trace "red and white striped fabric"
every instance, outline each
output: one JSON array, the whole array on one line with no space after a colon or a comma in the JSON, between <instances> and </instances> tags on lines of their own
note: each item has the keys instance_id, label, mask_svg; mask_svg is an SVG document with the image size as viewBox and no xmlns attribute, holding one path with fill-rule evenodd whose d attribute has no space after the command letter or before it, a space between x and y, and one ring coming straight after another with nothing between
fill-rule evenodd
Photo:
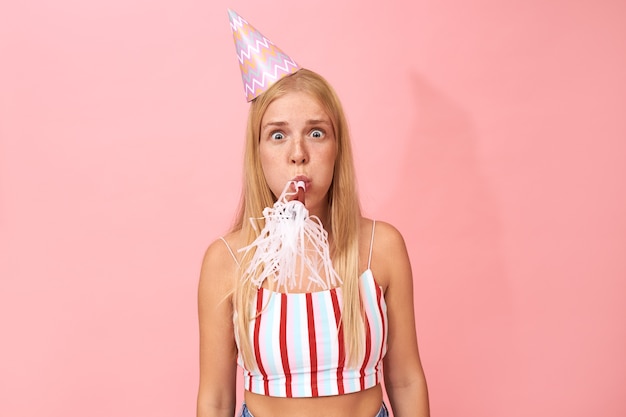
<instances>
[{"instance_id":1,"label":"red and white striped fabric","mask_svg":"<svg viewBox=\"0 0 626 417\"><path fill-rule=\"evenodd\" d=\"M358 359L358 367L352 368L347 365L342 329L339 325L341 320L342 292L340 287L329 290L309 293L277 293L260 287L254 301L254 311L262 313L250 323L249 332L258 369L245 369L242 358L238 362L244 370L244 388L256 394L280 397L314 397L345 394L365 390L378 384L382 377L382 359L386 353L387 337L387 309L381 287L376 284L372 272L368 268L360 277L360 290L366 318L364 349L364 356Z\"/></svg>"}]
</instances>

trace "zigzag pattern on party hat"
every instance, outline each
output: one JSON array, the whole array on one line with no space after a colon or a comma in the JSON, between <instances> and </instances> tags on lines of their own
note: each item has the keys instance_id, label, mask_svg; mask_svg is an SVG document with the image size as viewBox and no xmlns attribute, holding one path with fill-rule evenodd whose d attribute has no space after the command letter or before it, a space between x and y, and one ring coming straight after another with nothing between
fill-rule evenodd
<instances>
[{"instance_id":1,"label":"zigzag pattern on party hat","mask_svg":"<svg viewBox=\"0 0 626 417\"><path fill-rule=\"evenodd\" d=\"M267 90L270 86L283 77L294 73L300 69L297 63L277 47L244 19L235 12L229 9L228 14L235 44L247 101L251 101Z\"/></svg>"}]
</instances>

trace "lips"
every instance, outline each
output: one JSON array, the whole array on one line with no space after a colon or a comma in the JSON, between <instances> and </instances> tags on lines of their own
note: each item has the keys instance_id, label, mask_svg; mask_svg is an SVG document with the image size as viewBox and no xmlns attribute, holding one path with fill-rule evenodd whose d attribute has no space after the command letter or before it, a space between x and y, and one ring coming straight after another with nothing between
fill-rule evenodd
<instances>
[{"instance_id":1,"label":"lips","mask_svg":"<svg viewBox=\"0 0 626 417\"><path fill-rule=\"evenodd\" d=\"M311 181L309 178L304 175L298 175L292 179L292 188L296 191L296 195L290 199L299 201L304 204L305 202L305 193L309 188Z\"/></svg>"},{"instance_id":2,"label":"lips","mask_svg":"<svg viewBox=\"0 0 626 417\"><path fill-rule=\"evenodd\" d=\"M304 191L306 191L309 189L311 182L311 181L307 176L303 175L299 175L295 177L290 181L296 182L294 183L303 182L304 184Z\"/></svg>"}]
</instances>

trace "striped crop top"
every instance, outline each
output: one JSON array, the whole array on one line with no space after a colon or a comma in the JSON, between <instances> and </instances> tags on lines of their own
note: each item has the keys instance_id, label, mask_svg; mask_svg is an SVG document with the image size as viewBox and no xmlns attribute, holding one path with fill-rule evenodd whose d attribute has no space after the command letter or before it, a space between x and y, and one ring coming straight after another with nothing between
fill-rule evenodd
<instances>
[{"instance_id":1,"label":"striped crop top","mask_svg":"<svg viewBox=\"0 0 626 417\"><path fill-rule=\"evenodd\" d=\"M343 327L341 327L342 287L307 293L279 293L261 287L253 300L253 311L263 312L250 323L249 332L258 369L246 369L240 354L237 362L244 371L244 386L246 390L258 394L277 397L315 397L346 394L360 391L376 386L382 379L382 361L387 349L387 308L382 290L375 281L370 267L374 230L373 226L367 270L359 278L360 292L366 318L364 352L354 368L347 365L343 337Z\"/></svg>"}]
</instances>

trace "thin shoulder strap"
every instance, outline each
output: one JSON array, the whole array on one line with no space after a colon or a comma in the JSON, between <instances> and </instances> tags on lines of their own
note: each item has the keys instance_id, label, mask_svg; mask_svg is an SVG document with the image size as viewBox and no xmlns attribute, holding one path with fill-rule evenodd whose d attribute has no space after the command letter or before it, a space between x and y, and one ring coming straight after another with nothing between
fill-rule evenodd
<instances>
[{"instance_id":1,"label":"thin shoulder strap","mask_svg":"<svg viewBox=\"0 0 626 417\"><path fill-rule=\"evenodd\" d=\"M368 269L372 268L371 267L371 260L372 256L373 244L375 228L376 220L373 220L371 238L369 253L368 264Z\"/></svg>"},{"instance_id":2,"label":"thin shoulder strap","mask_svg":"<svg viewBox=\"0 0 626 417\"><path fill-rule=\"evenodd\" d=\"M240 266L239 262L236 257L233 251L227 241L222 237L219 238L223 241L227 248L234 260L238 267L239 266Z\"/></svg>"}]
</instances>

